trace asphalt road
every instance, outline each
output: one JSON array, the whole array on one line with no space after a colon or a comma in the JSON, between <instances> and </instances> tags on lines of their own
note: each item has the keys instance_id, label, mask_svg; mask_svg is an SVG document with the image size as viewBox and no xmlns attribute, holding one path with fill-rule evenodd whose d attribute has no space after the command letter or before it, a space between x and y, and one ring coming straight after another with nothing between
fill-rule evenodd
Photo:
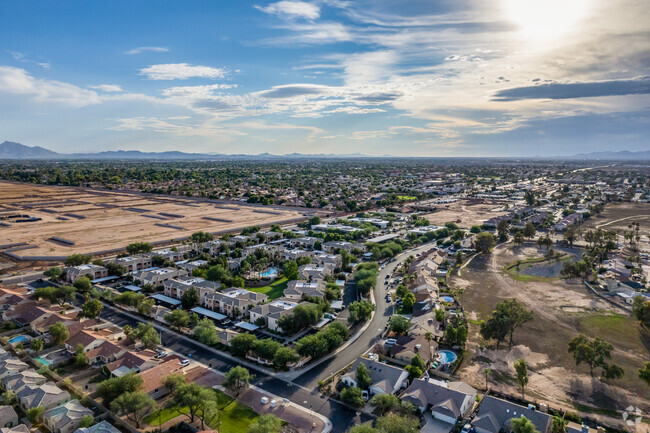
<instances>
[{"instance_id":1,"label":"asphalt road","mask_svg":"<svg viewBox=\"0 0 650 433\"><path fill-rule=\"evenodd\" d=\"M321 395L315 387L310 390L284 380L278 379L256 370L252 372L256 376L251 383L271 393L291 401L306 408L310 408L331 420L333 424L332 432L339 433L345 432L359 420L354 409ZM239 365L237 362L209 351L190 339L181 337L174 333L167 331L159 331L161 335L162 345L176 352L190 357L222 372L226 372L233 367ZM120 311L106 305L100 316L104 319L121 326L128 324L133 327L137 326L136 320ZM370 420L369 416L361 414L361 423ZM138 321L147 322L143 319Z\"/></svg>"},{"instance_id":2,"label":"asphalt road","mask_svg":"<svg viewBox=\"0 0 650 433\"><path fill-rule=\"evenodd\" d=\"M374 292L376 308L374 315L365 331L349 346L335 356L323 362L316 367L293 379L294 383L309 389L316 388L318 381L325 379L335 372L345 367L371 348L380 340L384 330L393 313L394 306L386 301L385 296L387 292L385 282L387 277L409 257L433 248L436 244L430 243L417 248L406 251L397 256L395 261L388 263L384 269L380 270L376 287Z\"/></svg>"}]
</instances>

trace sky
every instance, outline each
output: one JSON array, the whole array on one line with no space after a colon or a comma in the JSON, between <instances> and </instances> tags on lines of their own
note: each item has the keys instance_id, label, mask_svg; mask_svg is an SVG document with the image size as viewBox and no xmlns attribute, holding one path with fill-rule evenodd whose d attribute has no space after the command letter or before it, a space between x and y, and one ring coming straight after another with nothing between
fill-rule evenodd
<instances>
[{"instance_id":1,"label":"sky","mask_svg":"<svg viewBox=\"0 0 650 433\"><path fill-rule=\"evenodd\" d=\"M67 153L113 150L169 151L236 154L352 154L410 156L533 156L570 155L591 151L650 150L650 5L647 0L299 0L264 1L172 0L68 0L64 2L0 0L0 139Z\"/></svg>"}]
</instances>

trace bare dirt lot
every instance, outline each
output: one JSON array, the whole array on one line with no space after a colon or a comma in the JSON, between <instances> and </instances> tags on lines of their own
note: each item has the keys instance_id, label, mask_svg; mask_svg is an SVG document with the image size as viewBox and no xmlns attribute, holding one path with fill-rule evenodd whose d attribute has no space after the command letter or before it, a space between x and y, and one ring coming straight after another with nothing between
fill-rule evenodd
<instances>
[{"instance_id":1,"label":"bare dirt lot","mask_svg":"<svg viewBox=\"0 0 650 433\"><path fill-rule=\"evenodd\" d=\"M25 242L34 248L16 251L17 255L36 256L66 256L72 253L90 253L124 247L135 240L152 242L182 238L198 230L214 233L232 231L248 226L290 222L305 219L304 212L297 209L283 209L278 207L241 205L228 203L221 204L207 201L161 196L148 196L130 193L91 190L80 188L35 185L0 182L0 245ZM41 219L36 221L20 222L8 216L17 214ZM74 243L74 246L50 238L54 236Z\"/></svg>"},{"instance_id":2,"label":"bare dirt lot","mask_svg":"<svg viewBox=\"0 0 650 433\"><path fill-rule=\"evenodd\" d=\"M522 281L511 278L503 270L506 265L518 260L542 256L545 252L532 245L514 247L509 243L496 248L490 257L476 257L462 272L462 277L452 276L450 286L463 291L459 298L471 322L467 357L459 373L463 379L482 389L485 385L484 368L490 368L493 372L490 381L494 389L514 395L520 395L512 362L521 357L529 363L530 379L526 394L529 399L550 403L551 407L562 408L601 418L611 424L620 422L620 412L631 404L640 407L646 414L650 409L650 394L647 387L638 377L638 370L650 357L650 334L629 313L595 296L579 280L545 279ZM494 344L483 341L478 332L477 320L486 319L500 300L515 298L534 311L534 320L515 333L514 346L510 351L506 346L497 351ZM625 377L619 380L603 381L597 378L591 378L585 366L576 367L574 360L567 350L569 340L581 333L591 338L600 337L615 345L611 360L625 370Z\"/></svg>"},{"instance_id":3,"label":"bare dirt lot","mask_svg":"<svg viewBox=\"0 0 650 433\"><path fill-rule=\"evenodd\" d=\"M616 203L612 204L608 204L603 212L596 216L592 217L584 223L583 228L591 228L600 227L610 230L627 230L628 223L637 222L640 224L640 232L645 234L650 233L650 203Z\"/></svg>"},{"instance_id":4,"label":"bare dirt lot","mask_svg":"<svg viewBox=\"0 0 650 433\"><path fill-rule=\"evenodd\" d=\"M503 204L493 201L488 200L466 199L462 199L452 203L440 204L435 212L423 215L421 215L435 225L442 226L447 222L457 222L459 226L468 228L474 225L482 225L483 222L491 218L505 214L507 212L502 208Z\"/></svg>"}]
</instances>

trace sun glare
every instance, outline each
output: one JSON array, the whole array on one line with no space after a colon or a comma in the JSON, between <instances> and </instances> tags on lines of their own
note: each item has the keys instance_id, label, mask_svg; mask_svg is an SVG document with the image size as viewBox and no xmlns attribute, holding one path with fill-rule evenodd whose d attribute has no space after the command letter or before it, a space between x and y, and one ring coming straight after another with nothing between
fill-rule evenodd
<instances>
[{"instance_id":1,"label":"sun glare","mask_svg":"<svg viewBox=\"0 0 650 433\"><path fill-rule=\"evenodd\" d=\"M560 37L577 29L586 14L588 0L503 0L507 19L515 23L523 37L534 42L546 41Z\"/></svg>"}]
</instances>

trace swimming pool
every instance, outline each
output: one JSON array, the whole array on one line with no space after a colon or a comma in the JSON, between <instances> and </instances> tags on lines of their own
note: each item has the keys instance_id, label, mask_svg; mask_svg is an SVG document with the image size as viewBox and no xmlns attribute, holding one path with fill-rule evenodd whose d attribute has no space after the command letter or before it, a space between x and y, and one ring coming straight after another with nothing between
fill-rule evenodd
<instances>
[{"instance_id":1,"label":"swimming pool","mask_svg":"<svg viewBox=\"0 0 650 433\"><path fill-rule=\"evenodd\" d=\"M450 296L442 296L443 301L445 302L452 303L454 302L454 298Z\"/></svg>"},{"instance_id":2,"label":"swimming pool","mask_svg":"<svg viewBox=\"0 0 650 433\"><path fill-rule=\"evenodd\" d=\"M46 366L52 365L51 364L51 362L46 359L39 356L40 357L35 357L34 359L38 361L42 364Z\"/></svg>"},{"instance_id":3,"label":"swimming pool","mask_svg":"<svg viewBox=\"0 0 650 433\"><path fill-rule=\"evenodd\" d=\"M29 336L25 335L21 335L14 337L8 341L10 344L23 343L21 342L29 341L31 338Z\"/></svg>"},{"instance_id":4,"label":"swimming pool","mask_svg":"<svg viewBox=\"0 0 650 433\"><path fill-rule=\"evenodd\" d=\"M457 358L457 354L452 351L447 350L443 350L439 352L440 356L440 360L439 360L441 364L450 364L454 362Z\"/></svg>"},{"instance_id":5,"label":"swimming pool","mask_svg":"<svg viewBox=\"0 0 650 433\"><path fill-rule=\"evenodd\" d=\"M265 278L273 278L277 277L278 273L278 272L277 268L271 267L273 268L270 268L266 271L262 273L260 273L260 277Z\"/></svg>"}]
</instances>

